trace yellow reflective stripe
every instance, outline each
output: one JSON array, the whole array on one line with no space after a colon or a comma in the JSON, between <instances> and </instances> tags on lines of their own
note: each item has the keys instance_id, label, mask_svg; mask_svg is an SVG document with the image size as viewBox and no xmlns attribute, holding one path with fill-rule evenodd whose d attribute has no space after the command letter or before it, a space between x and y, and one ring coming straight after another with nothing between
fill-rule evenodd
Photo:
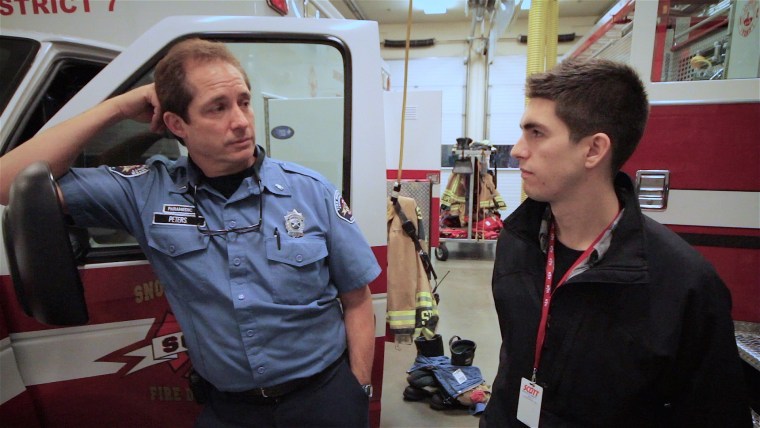
<instances>
[{"instance_id":1,"label":"yellow reflective stripe","mask_svg":"<svg viewBox=\"0 0 760 428\"><path fill-rule=\"evenodd\" d=\"M416 298L417 306L419 306L422 304L426 304L429 306L435 306L434 299L431 293L423 291L416 294Z\"/></svg>"},{"instance_id":2,"label":"yellow reflective stripe","mask_svg":"<svg viewBox=\"0 0 760 428\"><path fill-rule=\"evenodd\" d=\"M404 311L389 311L387 317L390 319L414 319L416 314L416 310L406 310Z\"/></svg>"},{"instance_id":3,"label":"yellow reflective stripe","mask_svg":"<svg viewBox=\"0 0 760 428\"><path fill-rule=\"evenodd\" d=\"M403 323L397 323L393 324L389 323L389 328L392 330L410 330L415 328L415 324Z\"/></svg>"},{"instance_id":4,"label":"yellow reflective stripe","mask_svg":"<svg viewBox=\"0 0 760 428\"><path fill-rule=\"evenodd\" d=\"M388 324L392 327L403 326L407 325L410 327L414 327L416 320L416 310L406 310L404 311L389 311L386 316Z\"/></svg>"},{"instance_id":5,"label":"yellow reflective stripe","mask_svg":"<svg viewBox=\"0 0 760 428\"><path fill-rule=\"evenodd\" d=\"M414 334L415 337L423 336L427 339L430 340L434 338L435 334L435 332L427 328L416 328Z\"/></svg>"},{"instance_id":6,"label":"yellow reflective stripe","mask_svg":"<svg viewBox=\"0 0 760 428\"><path fill-rule=\"evenodd\" d=\"M432 295L430 292L424 291L420 291L416 293L416 296L417 300L423 299L432 300Z\"/></svg>"}]
</instances>

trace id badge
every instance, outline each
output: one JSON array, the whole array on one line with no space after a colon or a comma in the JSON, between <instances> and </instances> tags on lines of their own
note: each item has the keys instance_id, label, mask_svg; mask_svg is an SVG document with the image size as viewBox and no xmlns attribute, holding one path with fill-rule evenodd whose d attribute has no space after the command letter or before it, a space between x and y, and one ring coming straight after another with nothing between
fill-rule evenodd
<instances>
[{"instance_id":1,"label":"id badge","mask_svg":"<svg viewBox=\"0 0 760 428\"><path fill-rule=\"evenodd\" d=\"M531 428L537 428L538 426L541 409L541 405L543 388L537 384L532 382L525 378L522 378L520 387L517 414L517 419Z\"/></svg>"}]
</instances>

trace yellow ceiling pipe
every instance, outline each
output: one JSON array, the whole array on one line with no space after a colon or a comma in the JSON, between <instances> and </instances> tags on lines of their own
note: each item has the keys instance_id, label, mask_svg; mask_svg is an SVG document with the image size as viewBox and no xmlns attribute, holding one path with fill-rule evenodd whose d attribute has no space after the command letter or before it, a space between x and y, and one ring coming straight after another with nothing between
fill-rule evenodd
<instances>
[{"instance_id":1,"label":"yellow ceiling pipe","mask_svg":"<svg viewBox=\"0 0 760 428\"><path fill-rule=\"evenodd\" d=\"M547 0L548 5L546 18L547 20L545 40L546 50L546 70L552 69L557 63L558 28L558 22L559 0Z\"/></svg>"},{"instance_id":2,"label":"yellow ceiling pipe","mask_svg":"<svg viewBox=\"0 0 760 428\"><path fill-rule=\"evenodd\" d=\"M558 22L558 0L532 0L529 13L529 18L527 62L526 76L545 71L551 68L556 64L557 52ZM521 201L524 201L527 197L523 189L521 192ZM525 100L526 106L529 101L527 96Z\"/></svg>"},{"instance_id":3,"label":"yellow ceiling pipe","mask_svg":"<svg viewBox=\"0 0 760 428\"><path fill-rule=\"evenodd\" d=\"M546 45L546 29L549 0L532 0L529 14L529 24L527 46L528 44L527 57L527 71L526 75L529 76L535 73L545 71Z\"/></svg>"}]
</instances>

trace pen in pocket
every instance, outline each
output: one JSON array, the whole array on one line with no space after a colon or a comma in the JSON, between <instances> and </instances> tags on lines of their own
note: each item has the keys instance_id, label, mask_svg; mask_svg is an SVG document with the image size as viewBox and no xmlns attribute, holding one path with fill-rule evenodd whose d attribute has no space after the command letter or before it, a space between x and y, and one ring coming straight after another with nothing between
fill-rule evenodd
<instances>
[{"instance_id":1,"label":"pen in pocket","mask_svg":"<svg viewBox=\"0 0 760 428\"><path fill-rule=\"evenodd\" d=\"M278 228L275 228L274 231L274 236L276 239L277 249L280 250L281 250L281 245L280 236Z\"/></svg>"}]
</instances>

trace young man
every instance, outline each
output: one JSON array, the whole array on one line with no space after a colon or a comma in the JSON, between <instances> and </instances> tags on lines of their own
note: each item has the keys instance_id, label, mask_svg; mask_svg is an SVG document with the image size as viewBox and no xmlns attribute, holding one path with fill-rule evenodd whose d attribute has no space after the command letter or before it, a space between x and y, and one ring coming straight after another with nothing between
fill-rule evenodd
<instances>
[{"instance_id":1,"label":"young man","mask_svg":"<svg viewBox=\"0 0 760 428\"><path fill-rule=\"evenodd\" d=\"M480 422L481 427L557 426L656 427L743 427L751 424L730 312L731 296L713 268L692 248L674 233L642 214L630 178L619 170L635 149L643 133L648 115L648 100L640 79L629 66L604 60L566 61L549 72L531 76L527 83L528 104L521 121L522 135L511 153L519 162L527 200L508 218L497 245L492 287L503 341L492 397Z\"/></svg>"},{"instance_id":2,"label":"young man","mask_svg":"<svg viewBox=\"0 0 760 428\"><path fill-rule=\"evenodd\" d=\"M300 166L269 159L255 142L250 83L239 62L222 44L193 39L176 44L155 69L155 82L106 101L92 109L37 136L0 159L0 202L7 203L8 188L15 174L33 161L44 160L51 165L67 210L79 227L111 227L126 230L137 239L167 291L170 305L181 326L195 371L202 377L209 400L198 419L197 426L251 426L262 427L331 426L367 427L374 340L374 315L368 285L381 270L352 217L339 192L321 176ZM173 161L157 157L141 168L68 168L95 133L126 118L151 121L153 131L165 126L187 146L189 156ZM160 219L167 207L177 208L194 227L180 226Z\"/></svg>"}]
</instances>

